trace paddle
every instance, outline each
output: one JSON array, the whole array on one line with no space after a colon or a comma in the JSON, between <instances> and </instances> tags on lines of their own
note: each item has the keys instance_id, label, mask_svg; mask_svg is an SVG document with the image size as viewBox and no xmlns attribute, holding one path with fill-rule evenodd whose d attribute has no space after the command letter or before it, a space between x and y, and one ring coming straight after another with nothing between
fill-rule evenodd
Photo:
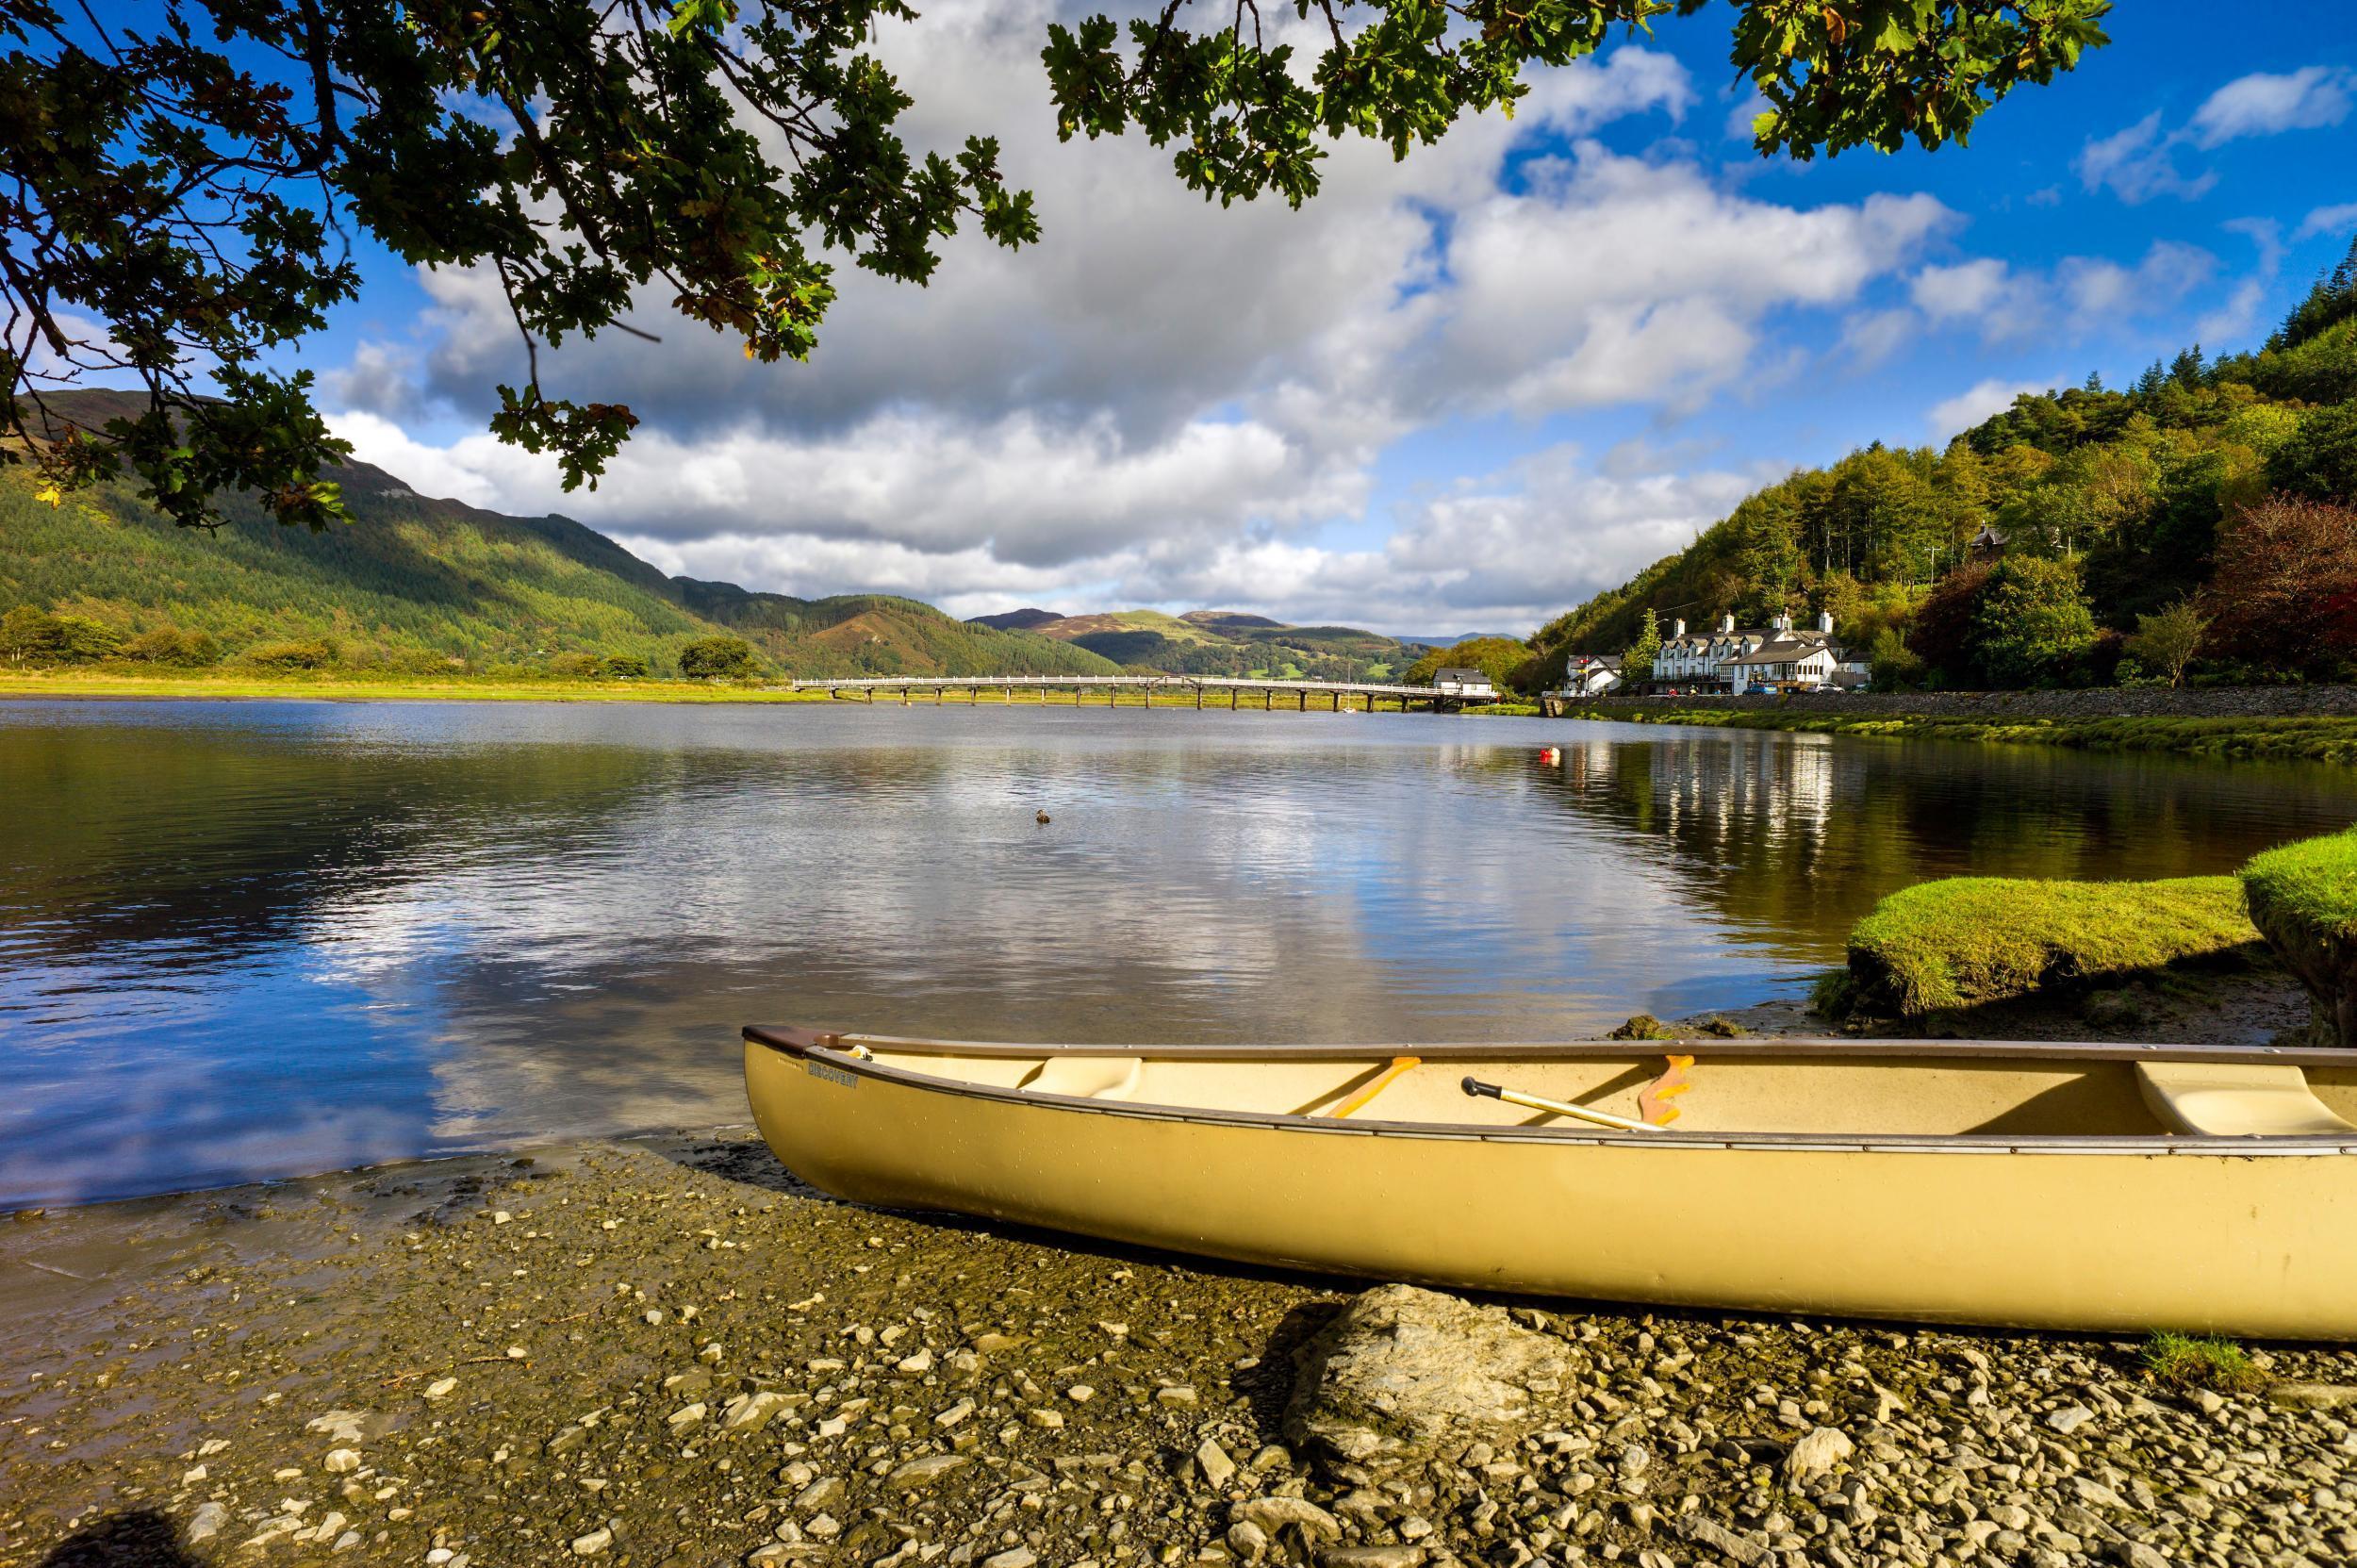
<instances>
[{"instance_id":1,"label":"paddle","mask_svg":"<svg viewBox=\"0 0 2357 1568\"><path fill-rule=\"evenodd\" d=\"M1564 1116L1621 1131L1652 1133L1664 1131L1660 1127L1573 1104L1526 1094L1466 1076L1460 1086L1465 1096L1493 1098L1508 1104Z\"/></svg>"}]
</instances>

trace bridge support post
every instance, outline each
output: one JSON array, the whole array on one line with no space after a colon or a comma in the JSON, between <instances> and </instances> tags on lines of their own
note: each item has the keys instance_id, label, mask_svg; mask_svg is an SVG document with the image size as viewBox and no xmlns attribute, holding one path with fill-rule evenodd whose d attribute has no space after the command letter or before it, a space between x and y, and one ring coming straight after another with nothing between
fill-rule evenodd
<instances>
[{"instance_id":1,"label":"bridge support post","mask_svg":"<svg viewBox=\"0 0 2357 1568\"><path fill-rule=\"evenodd\" d=\"M1343 694L1338 691L1333 693L1331 699L1332 704L1331 711L1338 714L1341 710L1341 698Z\"/></svg>"},{"instance_id":2,"label":"bridge support post","mask_svg":"<svg viewBox=\"0 0 2357 1568\"><path fill-rule=\"evenodd\" d=\"M1197 712L1202 709L1202 687L1198 685L1195 691L1195 706Z\"/></svg>"},{"instance_id":3,"label":"bridge support post","mask_svg":"<svg viewBox=\"0 0 2357 1568\"><path fill-rule=\"evenodd\" d=\"M1236 710L1238 703L1239 688L1229 687L1231 712Z\"/></svg>"},{"instance_id":4,"label":"bridge support post","mask_svg":"<svg viewBox=\"0 0 2357 1568\"><path fill-rule=\"evenodd\" d=\"M1297 712L1306 713L1307 692L1306 689L1297 692Z\"/></svg>"}]
</instances>

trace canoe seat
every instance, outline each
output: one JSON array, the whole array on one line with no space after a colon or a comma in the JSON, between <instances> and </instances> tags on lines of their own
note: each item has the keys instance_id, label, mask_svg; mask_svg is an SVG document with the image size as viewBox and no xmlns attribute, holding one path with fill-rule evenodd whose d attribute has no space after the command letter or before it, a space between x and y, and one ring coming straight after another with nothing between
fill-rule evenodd
<instances>
[{"instance_id":1,"label":"canoe seat","mask_svg":"<svg viewBox=\"0 0 2357 1568\"><path fill-rule=\"evenodd\" d=\"M2218 1136L2283 1136L2357 1133L2357 1128L2316 1098L2299 1065L2278 1064L2138 1063L2135 1069L2141 1095L2148 1108L2175 1133Z\"/></svg>"},{"instance_id":2,"label":"canoe seat","mask_svg":"<svg viewBox=\"0 0 2357 1568\"><path fill-rule=\"evenodd\" d=\"M1022 1089L1064 1097L1119 1100L1129 1098L1135 1092L1143 1073L1143 1059L1132 1057L1058 1056L1049 1059L1017 1086Z\"/></svg>"}]
</instances>

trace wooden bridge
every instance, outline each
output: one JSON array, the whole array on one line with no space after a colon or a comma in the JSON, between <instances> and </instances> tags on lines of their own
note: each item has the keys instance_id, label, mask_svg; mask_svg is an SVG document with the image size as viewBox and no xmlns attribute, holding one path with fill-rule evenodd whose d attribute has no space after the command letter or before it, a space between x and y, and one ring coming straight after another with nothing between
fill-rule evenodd
<instances>
[{"instance_id":1,"label":"wooden bridge","mask_svg":"<svg viewBox=\"0 0 2357 1568\"><path fill-rule=\"evenodd\" d=\"M1420 705L1432 712L1454 711L1467 705L1498 701L1501 695L1492 688L1372 683L1276 680L1166 674L1162 675L1047 675L931 677L904 676L791 680L792 690L824 690L833 697L873 702L880 693L905 705L928 697L936 705L959 692L969 706L994 692L1002 702L1014 703L1030 693L1040 705L1069 693L1075 706L1088 705L1097 696L1111 708L1129 695L1150 709L1161 695L1166 706L1217 707L1224 693L1228 710L1257 706L1273 712L1280 698L1292 698L1297 711L1307 712L1311 700L1325 701L1328 711L1376 711L1386 704L1403 713Z\"/></svg>"}]
</instances>

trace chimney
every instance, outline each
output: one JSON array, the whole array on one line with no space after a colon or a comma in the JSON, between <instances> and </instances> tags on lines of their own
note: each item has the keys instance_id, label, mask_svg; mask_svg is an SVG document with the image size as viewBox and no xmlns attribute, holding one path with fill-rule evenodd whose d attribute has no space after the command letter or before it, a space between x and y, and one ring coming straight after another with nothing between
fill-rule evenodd
<instances>
[{"instance_id":1,"label":"chimney","mask_svg":"<svg viewBox=\"0 0 2357 1568\"><path fill-rule=\"evenodd\" d=\"M1735 618L1730 612L1722 616L1719 625L1719 631L1722 635L1732 635L1735 630Z\"/></svg>"},{"instance_id":2,"label":"chimney","mask_svg":"<svg viewBox=\"0 0 2357 1568\"><path fill-rule=\"evenodd\" d=\"M1829 636L1834 629L1834 619L1829 610L1821 610L1818 617L1817 629L1820 633Z\"/></svg>"},{"instance_id":3,"label":"chimney","mask_svg":"<svg viewBox=\"0 0 2357 1568\"><path fill-rule=\"evenodd\" d=\"M1686 635L1687 624L1683 619L1675 619L1673 622L1673 629L1672 634L1673 639L1682 638Z\"/></svg>"},{"instance_id":4,"label":"chimney","mask_svg":"<svg viewBox=\"0 0 2357 1568\"><path fill-rule=\"evenodd\" d=\"M1772 629L1780 633L1790 631L1790 618L1788 612L1780 612L1773 619L1772 623Z\"/></svg>"}]
</instances>

